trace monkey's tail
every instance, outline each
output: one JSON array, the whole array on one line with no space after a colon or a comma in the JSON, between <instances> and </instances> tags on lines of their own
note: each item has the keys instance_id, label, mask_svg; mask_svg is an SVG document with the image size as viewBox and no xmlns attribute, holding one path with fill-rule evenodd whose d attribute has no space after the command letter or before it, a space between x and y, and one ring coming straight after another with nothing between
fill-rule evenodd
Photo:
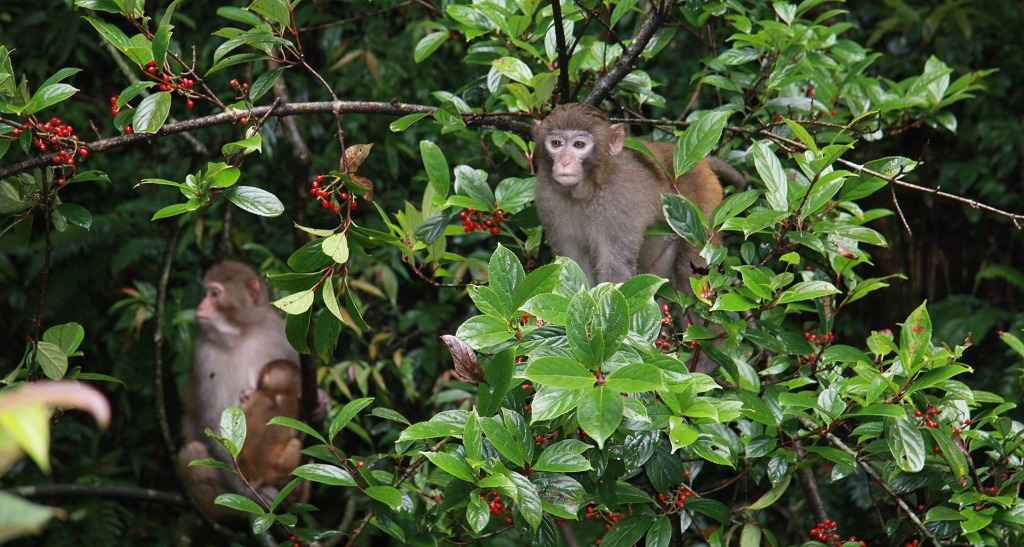
<instances>
[{"instance_id":1,"label":"monkey's tail","mask_svg":"<svg viewBox=\"0 0 1024 547\"><path fill-rule=\"evenodd\" d=\"M749 184L745 176L726 161L718 157L709 155L706 159L710 167L715 174L721 181L730 183L738 191L744 191Z\"/></svg>"}]
</instances>

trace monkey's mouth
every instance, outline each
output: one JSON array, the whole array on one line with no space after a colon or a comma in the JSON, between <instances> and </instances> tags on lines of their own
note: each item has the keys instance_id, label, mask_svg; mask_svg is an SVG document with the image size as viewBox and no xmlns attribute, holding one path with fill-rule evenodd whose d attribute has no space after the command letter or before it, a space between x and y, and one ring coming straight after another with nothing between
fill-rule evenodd
<instances>
[{"instance_id":1,"label":"monkey's mouth","mask_svg":"<svg viewBox=\"0 0 1024 547\"><path fill-rule=\"evenodd\" d=\"M579 173L573 172L554 172L553 177L558 183L564 186L574 186L578 184L583 180Z\"/></svg>"}]
</instances>

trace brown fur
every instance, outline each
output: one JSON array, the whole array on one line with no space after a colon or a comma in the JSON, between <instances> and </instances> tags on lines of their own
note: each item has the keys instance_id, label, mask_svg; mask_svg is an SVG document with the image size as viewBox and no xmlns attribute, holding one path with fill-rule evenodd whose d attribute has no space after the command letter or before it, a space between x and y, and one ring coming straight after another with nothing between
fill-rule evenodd
<instances>
[{"instance_id":1,"label":"brown fur","mask_svg":"<svg viewBox=\"0 0 1024 547\"><path fill-rule=\"evenodd\" d=\"M538 180L535 204L549 240L556 253L571 258L579 264L592 284L608 281L621 282L639 273L652 273L668 278L676 289L690 292L688 279L695 268L706 268L706 262L681 239L673 236L645 236L646 229L663 218L661 195L678 190L697 204L707 216L723 199L722 188L710 162L703 160L673 183L665 169L672 169L673 143L653 142L644 143L657 158L657 162L639 152L622 147L623 127L610 124L606 114L595 108L581 103L557 106L546 119L534 123L534 138L537 142L534 157ZM582 131L594 136L596 157L589 158L585 166L586 180L572 187L562 186L552 175L554 159L543 144L545 137L557 131Z\"/></svg>"},{"instance_id":2,"label":"brown fur","mask_svg":"<svg viewBox=\"0 0 1024 547\"><path fill-rule=\"evenodd\" d=\"M673 235L646 235L647 229L663 218L662 195L678 191L697 204L707 218L724 197L718 173L734 183L743 183L743 176L719 158L705 158L673 182L669 174L673 164L674 143L645 142L657 161L640 152L624 148L625 131L621 124L612 124L602 111L582 103L557 106L546 119L534 123L535 150L534 155L537 178L535 206L548 239L555 253L573 259L582 269L591 285L603 282L622 282L639 273L651 273L669 279L674 289L693 294L689 281L695 272L707 269L707 262L686 241ZM708 372L718 365L702 353L692 365L695 371ZM693 313L687 312L688 321L699 320ZM558 144L554 151L549 150L549 143ZM587 147L588 139L593 139L593 148Z\"/></svg>"},{"instance_id":3,"label":"brown fur","mask_svg":"<svg viewBox=\"0 0 1024 547\"><path fill-rule=\"evenodd\" d=\"M268 292L261 278L250 267L237 262L227 261L212 267L204 278L204 297L196 311L199 330L195 343L193 367L184 391L185 413L182 422L184 445L178 454L178 468L187 490L197 506L214 521L226 523L244 518L241 512L215 505L213 501L217 495L228 492L250 496L248 490L235 475L215 468L200 466L188 467L189 461L211 457L230 463L230 458L224 449L205 434L206 428L219 433L221 412L229 405L237 405L241 395L256 388L261 370L268 361L280 359L297 363L298 355L286 338L284 322L269 303ZM265 485L268 490L277 485Z\"/></svg>"},{"instance_id":4,"label":"brown fur","mask_svg":"<svg viewBox=\"0 0 1024 547\"><path fill-rule=\"evenodd\" d=\"M239 468L245 477L256 486L268 485L276 487L288 479L290 474L300 464L302 443L296 430L282 425L266 425L269 420L278 416L298 419L301 393L301 376L298 364L285 360L275 360L266 364L263 368L255 391L248 395L242 406L246 418L247 430L246 441L238 457Z\"/></svg>"}]
</instances>

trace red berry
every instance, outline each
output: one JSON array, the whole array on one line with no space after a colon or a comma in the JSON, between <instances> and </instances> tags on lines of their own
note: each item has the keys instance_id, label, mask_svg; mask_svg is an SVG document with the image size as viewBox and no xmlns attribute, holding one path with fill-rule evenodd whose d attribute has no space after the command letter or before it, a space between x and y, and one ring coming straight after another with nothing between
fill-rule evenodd
<instances>
[{"instance_id":1,"label":"red berry","mask_svg":"<svg viewBox=\"0 0 1024 547\"><path fill-rule=\"evenodd\" d=\"M247 117L243 117L239 120L241 124L246 125L248 121L248 119Z\"/></svg>"},{"instance_id":2,"label":"red berry","mask_svg":"<svg viewBox=\"0 0 1024 547\"><path fill-rule=\"evenodd\" d=\"M232 87L236 87L238 86L238 82L237 79L233 79L229 81L229 85Z\"/></svg>"},{"instance_id":3,"label":"red berry","mask_svg":"<svg viewBox=\"0 0 1024 547\"><path fill-rule=\"evenodd\" d=\"M133 129L131 125L128 125L125 129L125 133L130 134L134 133L133 132Z\"/></svg>"},{"instance_id":4,"label":"red berry","mask_svg":"<svg viewBox=\"0 0 1024 547\"><path fill-rule=\"evenodd\" d=\"M62 178L60 178L56 181L59 186L62 186L66 184L66 179Z\"/></svg>"},{"instance_id":5,"label":"red berry","mask_svg":"<svg viewBox=\"0 0 1024 547\"><path fill-rule=\"evenodd\" d=\"M186 107L189 108L193 108L194 106L194 101L191 99L187 99L186 103Z\"/></svg>"}]
</instances>

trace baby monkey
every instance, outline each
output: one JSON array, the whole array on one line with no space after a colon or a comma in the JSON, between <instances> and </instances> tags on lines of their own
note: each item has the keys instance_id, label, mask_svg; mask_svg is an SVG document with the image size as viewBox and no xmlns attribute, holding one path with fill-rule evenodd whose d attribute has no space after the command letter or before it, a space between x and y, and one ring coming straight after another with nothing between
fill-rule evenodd
<instances>
[{"instance_id":1,"label":"baby monkey","mask_svg":"<svg viewBox=\"0 0 1024 547\"><path fill-rule=\"evenodd\" d=\"M278 359L267 363L261 370L256 389L250 392L243 392L242 409L246 417L247 437L238 458L239 469L255 487L266 485L273 487L283 482L300 463L302 442L294 429L281 425L267 425L269 420L278 415L298 420L301 389L301 377L299 367L291 361Z\"/></svg>"}]
</instances>

